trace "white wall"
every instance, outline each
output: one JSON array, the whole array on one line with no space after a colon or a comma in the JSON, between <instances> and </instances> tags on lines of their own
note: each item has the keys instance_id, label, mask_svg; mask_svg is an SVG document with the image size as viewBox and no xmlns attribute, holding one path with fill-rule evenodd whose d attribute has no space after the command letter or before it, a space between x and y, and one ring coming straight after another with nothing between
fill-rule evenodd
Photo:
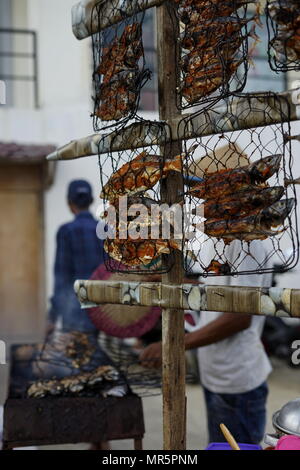
<instances>
[{"instance_id":1,"label":"white wall","mask_svg":"<svg viewBox=\"0 0 300 470\"><path fill-rule=\"evenodd\" d=\"M73 105L77 103L87 103L90 96L91 74L90 60L91 58L90 40L77 41L72 32L71 21L71 9L76 0L28 0L28 27L38 31L40 85L41 105L46 107Z\"/></svg>"},{"instance_id":2,"label":"white wall","mask_svg":"<svg viewBox=\"0 0 300 470\"><path fill-rule=\"evenodd\" d=\"M13 15L12 25L6 25L8 27L29 29L37 32L38 46L38 62L40 106L63 106L89 102L91 91L91 40L77 41L72 32L71 21L71 8L77 0L11 0ZM20 82L7 84L14 87L15 97L15 103L16 107L32 106L33 100L32 87ZM25 53L30 51L31 38L23 35L14 35L14 49ZM31 60L16 59L14 63L14 72L23 75L32 75Z\"/></svg>"}]
</instances>

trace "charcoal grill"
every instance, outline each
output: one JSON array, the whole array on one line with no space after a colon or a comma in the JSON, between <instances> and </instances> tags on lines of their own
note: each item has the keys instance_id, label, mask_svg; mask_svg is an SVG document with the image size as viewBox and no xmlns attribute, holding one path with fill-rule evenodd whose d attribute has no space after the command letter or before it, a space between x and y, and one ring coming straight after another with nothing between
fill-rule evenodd
<instances>
[{"instance_id":1,"label":"charcoal grill","mask_svg":"<svg viewBox=\"0 0 300 470\"><path fill-rule=\"evenodd\" d=\"M8 397L4 407L4 417L3 450L8 450L19 447L79 443L85 442L94 443L105 441L128 439L134 439L134 450L142 449L142 441L145 430L144 423L142 402L140 397L131 393L121 398L93 396L63 397L46 397L41 399L27 398L24 393L33 378L33 373L29 363L25 359L22 363L22 373L20 373L20 361L16 359L16 352L19 345L13 345L11 351L11 362ZM34 349L37 345L28 345Z\"/></svg>"}]
</instances>

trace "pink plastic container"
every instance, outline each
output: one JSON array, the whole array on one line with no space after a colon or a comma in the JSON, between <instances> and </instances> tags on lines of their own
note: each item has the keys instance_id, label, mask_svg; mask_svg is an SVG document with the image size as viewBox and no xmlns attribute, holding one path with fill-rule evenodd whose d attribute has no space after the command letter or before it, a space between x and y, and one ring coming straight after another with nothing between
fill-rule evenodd
<instances>
[{"instance_id":1,"label":"pink plastic container","mask_svg":"<svg viewBox=\"0 0 300 470\"><path fill-rule=\"evenodd\" d=\"M291 435L285 435L287 436L282 436L277 443L275 450L300 450L300 437L295 436Z\"/></svg>"}]
</instances>

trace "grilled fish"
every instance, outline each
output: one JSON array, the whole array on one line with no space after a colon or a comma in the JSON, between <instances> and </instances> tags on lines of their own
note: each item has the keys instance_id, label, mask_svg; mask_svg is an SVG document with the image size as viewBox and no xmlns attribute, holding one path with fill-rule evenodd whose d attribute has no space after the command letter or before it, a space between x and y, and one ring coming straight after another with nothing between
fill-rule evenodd
<instances>
[{"instance_id":1,"label":"grilled fish","mask_svg":"<svg viewBox=\"0 0 300 470\"><path fill-rule=\"evenodd\" d=\"M270 235L272 227L277 227L283 224L285 220L295 205L295 199L291 198L276 202L276 203L265 209L256 211L245 217L235 219L207 221L204 224L204 230L207 235L218 238L222 238L227 236L230 234L236 234L238 235L244 233L260 232L263 236L266 231L267 235Z\"/></svg>"},{"instance_id":2,"label":"grilled fish","mask_svg":"<svg viewBox=\"0 0 300 470\"><path fill-rule=\"evenodd\" d=\"M140 24L134 23L135 24L126 26L122 35L120 38L115 38L111 45L103 50L101 62L96 72L96 73L104 75L104 82L109 81L113 75L123 70L134 68L137 68L138 62L143 53L142 38L142 32Z\"/></svg>"},{"instance_id":3,"label":"grilled fish","mask_svg":"<svg viewBox=\"0 0 300 470\"><path fill-rule=\"evenodd\" d=\"M86 372L76 375L65 377L61 379L40 380L32 384L27 391L27 396L31 398L43 398L47 396L54 396L74 394L78 394L84 390L90 390L104 381L110 382L119 380L120 375L117 369L109 364L105 366L100 366L90 372Z\"/></svg>"},{"instance_id":4,"label":"grilled fish","mask_svg":"<svg viewBox=\"0 0 300 470\"><path fill-rule=\"evenodd\" d=\"M183 72L187 74L193 74L199 70L205 67L220 66L224 67L224 61L227 61L231 59L239 48L245 38L241 36L236 38L236 40L224 45L219 50L211 47L199 50L200 49L193 49L192 51L185 55L181 62Z\"/></svg>"},{"instance_id":5,"label":"grilled fish","mask_svg":"<svg viewBox=\"0 0 300 470\"><path fill-rule=\"evenodd\" d=\"M131 161L125 164L115 173L111 177L104 187L100 197L113 202L118 197L126 194L131 195L151 189L160 179L166 177L169 171L182 171L182 157L180 154L171 160L163 160L163 157L156 155L151 155L144 151Z\"/></svg>"},{"instance_id":6,"label":"grilled fish","mask_svg":"<svg viewBox=\"0 0 300 470\"><path fill-rule=\"evenodd\" d=\"M215 19L207 24L199 24L195 26L187 26L185 32L181 34L181 44L183 48L190 50L195 48L210 47L214 47L223 43L223 42L228 43L229 38L235 38L235 35L240 34L243 27L247 25L253 18L239 20L234 18L221 17Z\"/></svg>"},{"instance_id":7,"label":"grilled fish","mask_svg":"<svg viewBox=\"0 0 300 470\"><path fill-rule=\"evenodd\" d=\"M222 170L212 173L206 173L205 177L201 183L190 189L187 195L206 199L222 197L244 189L251 189L252 185L259 183L263 183L279 170L282 157L282 155L274 155L272 156L266 157L248 165L240 168Z\"/></svg>"},{"instance_id":8,"label":"grilled fish","mask_svg":"<svg viewBox=\"0 0 300 470\"><path fill-rule=\"evenodd\" d=\"M188 2L184 0L180 1L175 0L175 2L179 4L178 14L181 21L185 24L190 24L195 25L208 20L211 20L217 17L229 16L241 7L250 3L255 3L257 2L254 0L220 1L220 0L215 1L207 0Z\"/></svg>"},{"instance_id":9,"label":"grilled fish","mask_svg":"<svg viewBox=\"0 0 300 470\"><path fill-rule=\"evenodd\" d=\"M276 58L282 62L286 62L287 58L290 61L296 61L300 59L300 6L298 1L291 1L281 0L268 3L268 9L270 16L277 25L278 32L274 38L270 42L270 46L274 49Z\"/></svg>"},{"instance_id":10,"label":"grilled fish","mask_svg":"<svg viewBox=\"0 0 300 470\"><path fill-rule=\"evenodd\" d=\"M122 263L123 264L131 267L144 265L145 266L149 265L154 260L158 258L163 254L170 254L171 249L181 249L181 244L175 240L133 240L129 239L125 240L115 239L107 239L104 243L104 248L111 258Z\"/></svg>"},{"instance_id":11,"label":"grilled fish","mask_svg":"<svg viewBox=\"0 0 300 470\"><path fill-rule=\"evenodd\" d=\"M225 219L235 217L241 217L246 215L255 210L264 208L271 205L280 199L284 193L284 188L280 186L279 187L261 188L253 188L249 191L241 191L227 196L214 199L209 199L204 202L204 217L207 219Z\"/></svg>"},{"instance_id":12,"label":"grilled fish","mask_svg":"<svg viewBox=\"0 0 300 470\"><path fill-rule=\"evenodd\" d=\"M234 73L236 72L242 61L236 61L228 62L224 65L221 61L216 60L215 64L212 64L191 74L186 75L184 82L184 86L182 90L182 94L190 105L202 98L214 92L223 84L227 84Z\"/></svg>"},{"instance_id":13,"label":"grilled fish","mask_svg":"<svg viewBox=\"0 0 300 470\"><path fill-rule=\"evenodd\" d=\"M300 9L299 2L288 0L276 0L278 1L273 1L268 4L268 10L271 17L276 23L285 29L289 29L293 27L293 25L300 22Z\"/></svg>"}]
</instances>

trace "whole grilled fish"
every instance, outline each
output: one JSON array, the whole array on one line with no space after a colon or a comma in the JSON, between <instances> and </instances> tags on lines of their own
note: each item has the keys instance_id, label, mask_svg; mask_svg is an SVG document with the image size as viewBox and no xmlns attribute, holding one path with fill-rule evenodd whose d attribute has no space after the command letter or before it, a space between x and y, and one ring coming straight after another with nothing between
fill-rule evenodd
<instances>
[{"instance_id":1,"label":"whole grilled fish","mask_svg":"<svg viewBox=\"0 0 300 470\"><path fill-rule=\"evenodd\" d=\"M163 254L170 254L172 248L181 250L181 243L171 239L169 240L156 239L140 240L142 239L134 240L129 239L123 240L117 239L107 239L104 243L104 248L111 258L122 263L123 264L131 267L144 265L146 266Z\"/></svg>"},{"instance_id":2,"label":"whole grilled fish","mask_svg":"<svg viewBox=\"0 0 300 470\"><path fill-rule=\"evenodd\" d=\"M204 224L204 230L206 234L213 237L222 238L230 234L235 234L259 232L263 235L265 231L269 236L272 227L277 227L283 224L285 219L289 215L295 204L295 199L291 198L277 202L265 209L256 211L245 217L235 219L207 221Z\"/></svg>"},{"instance_id":3,"label":"whole grilled fish","mask_svg":"<svg viewBox=\"0 0 300 470\"><path fill-rule=\"evenodd\" d=\"M223 196L234 193L239 190L248 189L253 185L259 183L263 183L279 170L282 155L273 155L262 159L243 167L234 169L227 169L206 174L202 182L192 188L188 193L188 195L206 199L223 197Z\"/></svg>"},{"instance_id":4,"label":"whole grilled fish","mask_svg":"<svg viewBox=\"0 0 300 470\"><path fill-rule=\"evenodd\" d=\"M169 171L182 171L182 157L180 154L171 160L164 160L160 155L151 155L144 151L131 161L125 164L115 173L111 177L104 187L100 197L108 200L112 202L121 195L131 195L151 189L160 179L166 177Z\"/></svg>"},{"instance_id":5,"label":"whole grilled fish","mask_svg":"<svg viewBox=\"0 0 300 470\"><path fill-rule=\"evenodd\" d=\"M246 215L255 210L264 208L271 205L280 199L284 193L284 188L281 186L278 187L262 188L253 188L249 191L247 190L238 192L227 196L214 199L209 199L204 202L204 217L207 219L221 219L235 217L241 217Z\"/></svg>"}]
</instances>

